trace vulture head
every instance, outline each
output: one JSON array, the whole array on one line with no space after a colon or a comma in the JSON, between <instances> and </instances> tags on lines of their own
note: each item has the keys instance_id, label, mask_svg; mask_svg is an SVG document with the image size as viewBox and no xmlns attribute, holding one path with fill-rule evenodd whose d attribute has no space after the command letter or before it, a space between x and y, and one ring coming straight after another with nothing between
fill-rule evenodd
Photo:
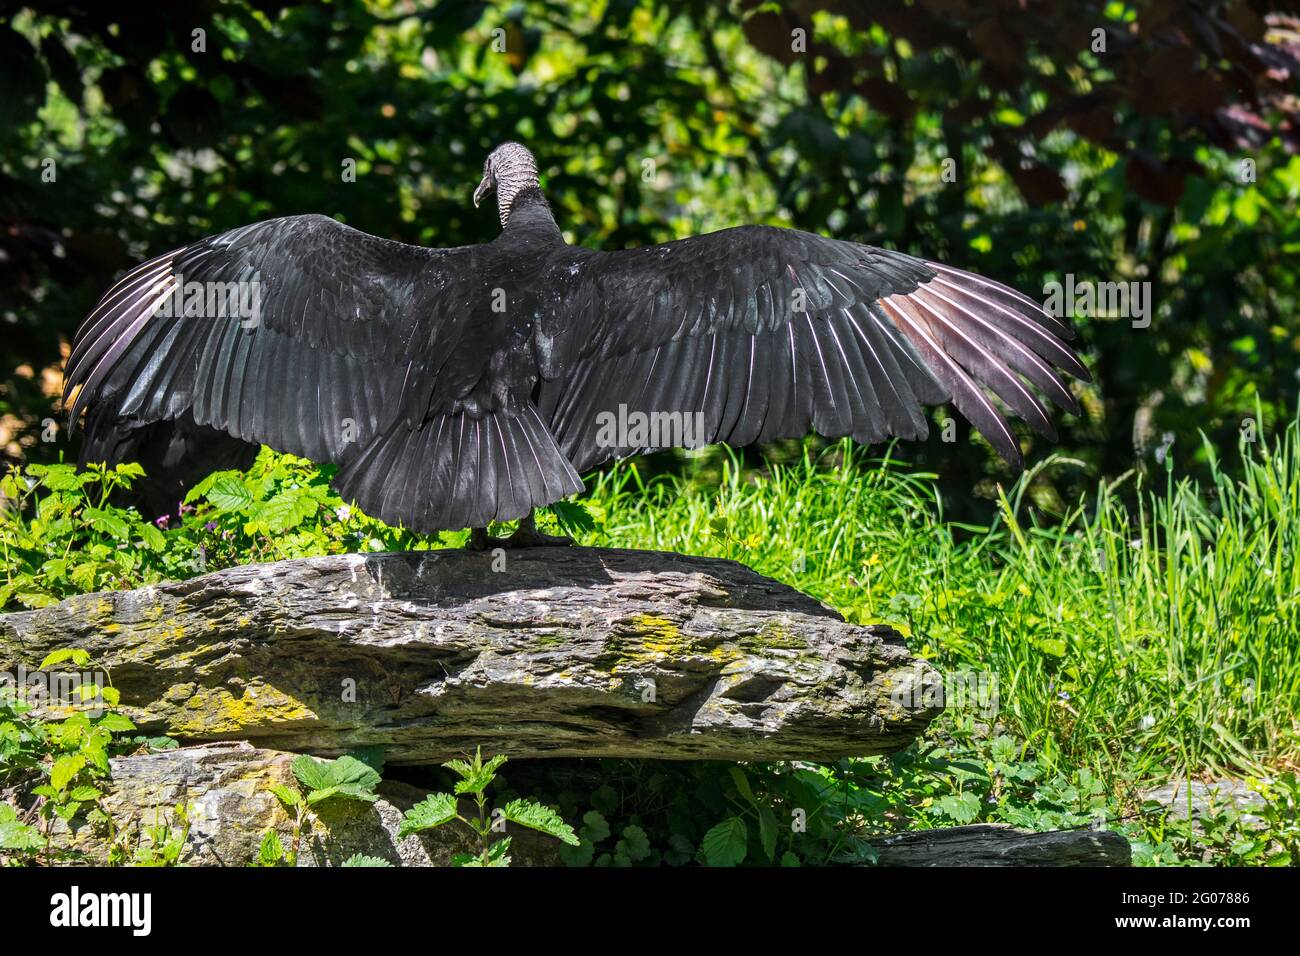
<instances>
[{"instance_id":1,"label":"vulture head","mask_svg":"<svg viewBox=\"0 0 1300 956\"><path fill-rule=\"evenodd\" d=\"M521 190L529 186L539 186L538 167L533 154L523 145L513 142L506 142L494 149L485 160L482 178L473 195L473 203L477 208L486 194L495 188L497 192L499 215L502 226L507 224L514 199Z\"/></svg>"}]
</instances>

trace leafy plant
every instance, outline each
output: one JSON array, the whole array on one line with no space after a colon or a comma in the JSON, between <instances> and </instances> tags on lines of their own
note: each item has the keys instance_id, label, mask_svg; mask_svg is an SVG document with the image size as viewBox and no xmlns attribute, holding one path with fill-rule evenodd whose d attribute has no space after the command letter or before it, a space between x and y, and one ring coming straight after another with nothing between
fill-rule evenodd
<instances>
[{"instance_id":1,"label":"leafy plant","mask_svg":"<svg viewBox=\"0 0 1300 956\"><path fill-rule=\"evenodd\" d=\"M126 716L111 709L120 703L120 693L108 682L104 687L95 681L78 683L68 688L77 698L69 704L82 708L60 719L49 719L38 714L35 708L10 691L0 692L0 782L32 801L25 806L14 803L0 804L0 854L13 861L49 863L57 856L51 845L52 825L58 819L74 831L86 825L105 837L109 845L108 863L123 863L123 833L103 805L104 789L111 777L109 757L131 746L125 735L136 728ZM89 653L81 649L64 649L49 654L38 668L45 671L68 662L83 670L92 666ZM74 851L61 851L61 855L77 855Z\"/></svg>"},{"instance_id":2,"label":"leafy plant","mask_svg":"<svg viewBox=\"0 0 1300 956\"><path fill-rule=\"evenodd\" d=\"M403 837L457 821L471 830L480 842L481 850L477 855L457 854L452 861L455 866L508 866L511 837L494 837L508 822L547 834L570 846L578 846L579 840L573 831L554 810L538 802L521 798L513 800L488 816L486 791L507 758L498 754L484 763L479 749L472 760L452 760L443 764L460 778L454 786L454 793L434 793L406 811L398 835ZM459 812L460 797L472 798L478 812L466 817Z\"/></svg>"},{"instance_id":3,"label":"leafy plant","mask_svg":"<svg viewBox=\"0 0 1300 956\"><path fill-rule=\"evenodd\" d=\"M253 862L255 866L296 866L304 834L314 828L318 821L316 807L329 801L355 801L373 804L379 797L373 790L381 781L380 771L355 755L345 755L333 760L319 760L307 755L300 755L291 763L291 769L300 786L272 785L267 788L292 816L291 843L285 848L279 836L273 829L264 834L257 857ZM378 762L373 753L366 753L372 762Z\"/></svg>"},{"instance_id":4,"label":"leafy plant","mask_svg":"<svg viewBox=\"0 0 1300 956\"><path fill-rule=\"evenodd\" d=\"M1300 777L1290 771L1270 781L1252 779L1247 782L1261 797L1261 802L1244 808L1228 800L1211 801L1209 806L1195 813L1179 812L1156 804L1147 806L1141 820L1126 829L1132 844L1135 862L1141 865L1199 865L1211 863L1226 866L1300 866Z\"/></svg>"},{"instance_id":5,"label":"leafy plant","mask_svg":"<svg viewBox=\"0 0 1300 956\"><path fill-rule=\"evenodd\" d=\"M341 553L426 550L439 544L440 535L421 535L383 524L341 501L328 484L335 469L264 448L248 471L213 472L190 490L174 511L151 522L143 519L135 509L114 504L144 474L139 464L93 465L81 472L69 464L33 465L10 470L0 481L0 499L10 499L11 505L0 509L0 547L5 559L0 586L0 608L46 606L69 596L106 589L128 589L169 579L182 579L248 562ZM561 501L539 510L538 519L564 533L583 534L595 528L592 516L581 503ZM451 544L463 544L464 531L448 534Z\"/></svg>"},{"instance_id":6,"label":"leafy plant","mask_svg":"<svg viewBox=\"0 0 1300 956\"><path fill-rule=\"evenodd\" d=\"M187 843L190 829L190 808L184 804L178 804L167 814L160 811L157 819L153 824L139 827L135 845L131 848L130 859L132 865L144 867L164 867L177 865ZM115 842L114 851L118 850L123 841Z\"/></svg>"},{"instance_id":7,"label":"leafy plant","mask_svg":"<svg viewBox=\"0 0 1300 956\"><path fill-rule=\"evenodd\" d=\"M148 522L133 508L114 504L144 473L134 462L111 467L92 465L82 472L67 464L31 465L9 471L0 481L0 495L12 504L0 510L0 545L4 558L4 575L0 582L0 607L43 607L71 595L105 589L128 589L168 579L181 579L247 562L359 551L422 550L437 542L437 536L421 536L382 524L343 503L328 487L332 469L322 469L308 461L264 450L247 472L216 472L194 487L172 513Z\"/></svg>"}]
</instances>

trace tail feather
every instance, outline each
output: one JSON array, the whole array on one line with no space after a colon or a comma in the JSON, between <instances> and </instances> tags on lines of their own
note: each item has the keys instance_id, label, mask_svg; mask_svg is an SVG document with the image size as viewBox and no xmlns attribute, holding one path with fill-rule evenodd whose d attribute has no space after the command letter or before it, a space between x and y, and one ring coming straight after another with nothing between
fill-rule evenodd
<instances>
[{"instance_id":1,"label":"tail feather","mask_svg":"<svg viewBox=\"0 0 1300 956\"><path fill-rule=\"evenodd\" d=\"M485 526L491 521L513 520L527 515L531 510L582 490L583 484L530 403L520 408L505 408L475 417L467 412L436 416L413 430L400 421L351 458L333 481L339 494L376 518L422 532Z\"/></svg>"}]
</instances>

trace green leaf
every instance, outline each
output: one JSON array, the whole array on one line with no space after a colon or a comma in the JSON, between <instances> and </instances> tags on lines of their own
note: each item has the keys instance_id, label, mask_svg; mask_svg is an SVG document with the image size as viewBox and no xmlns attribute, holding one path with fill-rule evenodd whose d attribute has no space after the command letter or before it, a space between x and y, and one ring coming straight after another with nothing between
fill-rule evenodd
<instances>
[{"instance_id":1,"label":"green leaf","mask_svg":"<svg viewBox=\"0 0 1300 956\"><path fill-rule=\"evenodd\" d=\"M1065 640L1061 639L1057 639L1039 638L1034 642L1036 647L1044 653L1054 657L1064 657L1067 652L1067 645Z\"/></svg>"},{"instance_id":2,"label":"green leaf","mask_svg":"<svg viewBox=\"0 0 1300 956\"><path fill-rule=\"evenodd\" d=\"M167 542L166 537L158 527L152 523L142 522L136 526L144 544L149 550L158 552L166 550Z\"/></svg>"},{"instance_id":3,"label":"green leaf","mask_svg":"<svg viewBox=\"0 0 1300 956\"><path fill-rule=\"evenodd\" d=\"M281 841L276 831L268 830L264 835L258 851L258 860L262 865L270 866L285 860L285 852Z\"/></svg>"},{"instance_id":4,"label":"green leaf","mask_svg":"<svg viewBox=\"0 0 1300 956\"><path fill-rule=\"evenodd\" d=\"M136 729L134 723L123 714L110 712L105 714L96 721L96 726L114 733L128 732Z\"/></svg>"},{"instance_id":5,"label":"green leaf","mask_svg":"<svg viewBox=\"0 0 1300 956\"><path fill-rule=\"evenodd\" d=\"M295 528L318 510L319 504L314 498L297 490L287 490L279 493L256 509L253 518L272 533L281 533Z\"/></svg>"},{"instance_id":6,"label":"green leaf","mask_svg":"<svg viewBox=\"0 0 1300 956\"><path fill-rule=\"evenodd\" d=\"M514 823L552 836L572 846L578 845L579 840L573 830L556 811L544 805L530 800L516 799L507 804L503 812L506 819Z\"/></svg>"},{"instance_id":7,"label":"green leaf","mask_svg":"<svg viewBox=\"0 0 1300 956\"><path fill-rule=\"evenodd\" d=\"M728 767L728 772L737 790L745 800L753 806L758 807L758 802L742 769L734 765Z\"/></svg>"},{"instance_id":8,"label":"green leaf","mask_svg":"<svg viewBox=\"0 0 1300 956\"><path fill-rule=\"evenodd\" d=\"M224 474L214 481L206 493L206 498L217 510L223 513L238 512L246 510L253 504L255 499L246 485L236 474Z\"/></svg>"},{"instance_id":9,"label":"green leaf","mask_svg":"<svg viewBox=\"0 0 1300 956\"><path fill-rule=\"evenodd\" d=\"M385 762L385 748L379 744L350 751L348 755L372 768L378 774L382 774Z\"/></svg>"},{"instance_id":10,"label":"green leaf","mask_svg":"<svg viewBox=\"0 0 1300 956\"><path fill-rule=\"evenodd\" d=\"M591 804L594 809L607 816L613 814L619 805L619 798L617 792L607 784L605 784L593 791L590 800Z\"/></svg>"},{"instance_id":11,"label":"green leaf","mask_svg":"<svg viewBox=\"0 0 1300 956\"><path fill-rule=\"evenodd\" d=\"M705 834L701 848L708 866L728 867L737 865L743 861L746 855L748 834L744 820L739 817L733 816L716 825Z\"/></svg>"},{"instance_id":12,"label":"green leaf","mask_svg":"<svg viewBox=\"0 0 1300 956\"><path fill-rule=\"evenodd\" d=\"M616 848L616 852L622 852L629 861L637 862L646 858L650 855L651 849L650 842L644 829L636 825L630 825L624 828L622 838Z\"/></svg>"},{"instance_id":13,"label":"green leaf","mask_svg":"<svg viewBox=\"0 0 1300 956\"><path fill-rule=\"evenodd\" d=\"M319 761L309 756L304 755L295 759L291 766L293 773L307 791L307 802L312 805L328 799L337 798L355 799L373 802L378 798L372 791L382 778L372 767L346 754L334 760Z\"/></svg>"},{"instance_id":14,"label":"green leaf","mask_svg":"<svg viewBox=\"0 0 1300 956\"><path fill-rule=\"evenodd\" d=\"M481 855L457 854L452 857L452 865L459 867L508 867L512 859L507 854L511 841L508 837L495 842L488 850L488 861L484 864Z\"/></svg>"},{"instance_id":15,"label":"green leaf","mask_svg":"<svg viewBox=\"0 0 1300 956\"><path fill-rule=\"evenodd\" d=\"M940 814L960 824L968 824L972 822L978 817L981 807L979 795L969 791L965 793L945 796L936 801L935 807Z\"/></svg>"},{"instance_id":16,"label":"green leaf","mask_svg":"<svg viewBox=\"0 0 1300 956\"><path fill-rule=\"evenodd\" d=\"M287 808L292 809L299 806L303 799L302 795L299 791L283 785L277 784L273 784L266 788Z\"/></svg>"},{"instance_id":17,"label":"green leaf","mask_svg":"<svg viewBox=\"0 0 1300 956\"><path fill-rule=\"evenodd\" d=\"M594 856L594 844L583 838L576 847L567 844L559 847L558 852L559 857L566 866L575 867L589 866Z\"/></svg>"},{"instance_id":18,"label":"green leaf","mask_svg":"<svg viewBox=\"0 0 1300 956\"><path fill-rule=\"evenodd\" d=\"M681 866L690 862L694 858L696 849L693 843L683 835L679 833L673 833L669 838L668 850L665 856L665 861L672 866Z\"/></svg>"},{"instance_id":19,"label":"green leaf","mask_svg":"<svg viewBox=\"0 0 1300 956\"><path fill-rule=\"evenodd\" d=\"M373 856L369 856L361 854L354 854L342 862L341 866L346 867L392 867L392 863L385 859Z\"/></svg>"},{"instance_id":20,"label":"green leaf","mask_svg":"<svg viewBox=\"0 0 1300 956\"><path fill-rule=\"evenodd\" d=\"M73 778L86 766L87 758L81 754L73 754L58 758L53 764L50 775L51 784L56 791L62 791Z\"/></svg>"},{"instance_id":21,"label":"green leaf","mask_svg":"<svg viewBox=\"0 0 1300 956\"><path fill-rule=\"evenodd\" d=\"M55 464L42 467L40 474L41 484L53 491L71 491L80 489L84 483L94 480L94 476L88 473L78 474L73 466L69 465ZM33 474L38 474L37 469L30 469Z\"/></svg>"},{"instance_id":22,"label":"green leaf","mask_svg":"<svg viewBox=\"0 0 1300 956\"><path fill-rule=\"evenodd\" d=\"M124 541L129 540L131 532L130 525L121 517L107 510L91 508L86 508L83 513L84 520L95 530L117 540Z\"/></svg>"},{"instance_id":23,"label":"green leaf","mask_svg":"<svg viewBox=\"0 0 1300 956\"><path fill-rule=\"evenodd\" d=\"M507 760L506 755L495 755L484 764L481 757L481 751L477 751L473 760L469 761L454 759L442 764L462 778L455 786L456 794L478 793L487 789L495 777L496 772Z\"/></svg>"},{"instance_id":24,"label":"green leaf","mask_svg":"<svg viewBox=\"0 0 1300 956\"><path fill-rule=\"evenodd\" d=\"M73 568L69 575L69 579L74 586L82 592L89 592L95 590L95 584L100 568L95 562L84 562Z\"/></svg>"},{"instance_id":25,"label":"green leaf","mask_svg":"<svg viewBox=\"0 0 1300 956\"><path fill-rule=\"evenodd\" d=\"M561 500L555 502L548 506L555 518L558 526L564 533L572 534L589 532L595 530L595 522L590 512L582 502Z\"/></svg>"},{"instance_id":26,"label":"green leaf","mask_svg":"<svg viewBox=\"0 0 1300 956\"><path fill-rule=\"evenodd\" d=\"M399 827L399 837L405 837L415 833L442 825L457 817L457 802L454 795L446 793L437 793L429 796L424 800L407 810Z\"/></svg>"},{"instance_id":27,"label":"green leaf","mask_svg":"<svg viewBox=\"0 0 1300 956\"><path fill-rule=\"evenodd\" d=\"M44 658L39 666L38 670L46 670L51 667L70 660L79 667L85 667L90 662L90 655L88 651L78 648L64 648L50 653Z\"/></svg>"},{"instance_id":28,"label":"green leaf","mask_svg":"<svg viewBox=\"0 0 1300 956\"><path fill-rule=\"evenodd\" d=\"M307 803L313 806L326 800L339 799L349 799L373 803L378 800L378 795L372 792L367 788L352 784L344 784L311 791L306 796Z\"/></svg>"},{"instance_id":29,"label":"green leaf","mask_svg":"<svg viewBox=\"0 0 1300 956\"><path fill-rule=\"evenodd\" d=\"M15 808L8 804L0 803L0 849L23 852L37 850L43 846L44 842L37 828L19 822Z\"/></svg>"},{"instance_id":30,"label":"green leaf","mask_svg":"<svg viewBox=\"0 0 1300 956\"><path fill-rule=\"evenodd\" d=\"M583 826L581 830L581 838L594 844L600 842L608 837L611 831L605 817L596 811L592 810L583 815Z\"/></svg>"}]
</instances>

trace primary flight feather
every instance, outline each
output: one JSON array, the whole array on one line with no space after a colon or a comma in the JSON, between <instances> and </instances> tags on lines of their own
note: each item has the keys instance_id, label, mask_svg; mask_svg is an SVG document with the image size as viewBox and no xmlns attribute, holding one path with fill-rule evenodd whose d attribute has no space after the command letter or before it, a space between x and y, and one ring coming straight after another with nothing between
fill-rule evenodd
<instances>
[{"instance_id":1,"label":"primary flight feather","mask_svg":"<svg viewBox=\"0 0 1300 956\"><path fill-rule=\"evenodd\" d=\"M1021 467L1019 446L994 398L1042 435L1056 438L1043 397L1074 413L1078 408L1059 371L1088 381L1088 373L1066 342L1072 333L1027 297L989 279L896 252L780 227L745 226L650 247L604 252L566 244L540 188L536 161L524 146L507 142L489 154L473 202L495 188L502 231L487 244L436 250L380 239L318 215L293 216L245 226L164 254L137 267L111 287L79 330L65 373L72 423L87 410L82 461L142 460L156 500L172 502L208 470L246 465L259 444L338 466L336 489L372 516L419 531L471 527L480 547L490 520L526 519L511 544L546 543L531 523L531 511L582 489L579 473L613 458L682 442L680 435L657 432L651 442L607 427L613 418L696 422L689 440L737 445L816 433L868 443L927 435L924 407L950 401L1013 467ZM218 302L253 302L252 314L213 307Z\"/></svg>"}]
</instances>

